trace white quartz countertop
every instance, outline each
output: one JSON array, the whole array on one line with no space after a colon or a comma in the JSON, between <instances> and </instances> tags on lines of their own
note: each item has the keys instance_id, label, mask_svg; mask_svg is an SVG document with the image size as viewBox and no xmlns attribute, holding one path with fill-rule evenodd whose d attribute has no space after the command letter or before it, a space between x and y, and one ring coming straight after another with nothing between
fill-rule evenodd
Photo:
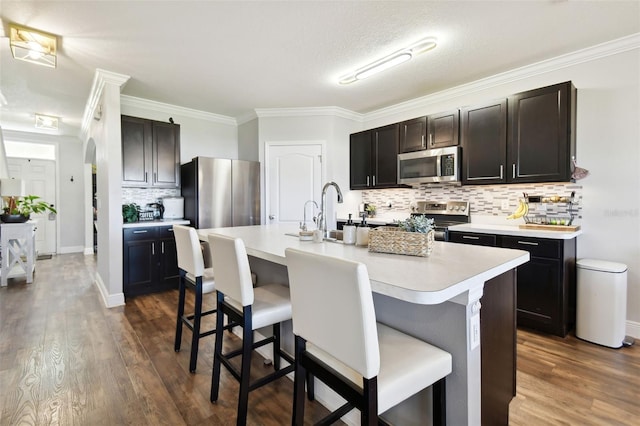
<instances>
[{"instance_id":1,"label":"white quartz countertop","mask_svg":"<svg viewBox=\"0 0 640 426\"><path fill-rule=\"evenodd\" d=\"M481 290L486 281L529 261L529 252L518 250L449 243L436 241L433 253L428 257L421 257L376 253L369 252L367 248L332 242L315 243L310 241L302 241L286 233L298 233L297 225L264 225L226 228L198 229L200 239L206 240L209 233L217 233L243 239L249 255L286 266L285 249L289 247L326 255L349 259L363 263L367 266L373 291L395 298L418 304L438 304L464 294L464 292Z\"/></svg>"},{"instance_id":2,"label":"white quartz countertop","mask_svg":"<svg viewBox=\"0 0 640 426\"><path fill-rule=\"evenodd\" d=\"M465 232L514 236L554 239L572 239L582 234L582 230L572 231L543 230L541 229L522 229L517 225L480 224L476 223L470 223L451 226L447 229L450 231Z\"/></svg>"},{"instance_id":3,"label":"white quartz countertop","mask_svg":"<svg viewBox=\"0 0 640 426\"><path fill-rule=\"evenodd\" d=\"M188 225L191 221L184 219L169 219L165 220L142 221L130 223L124 223L122 228L131 228L148 227L171 226L176 224L183 225Z\"/></svg>"}]
</instances>

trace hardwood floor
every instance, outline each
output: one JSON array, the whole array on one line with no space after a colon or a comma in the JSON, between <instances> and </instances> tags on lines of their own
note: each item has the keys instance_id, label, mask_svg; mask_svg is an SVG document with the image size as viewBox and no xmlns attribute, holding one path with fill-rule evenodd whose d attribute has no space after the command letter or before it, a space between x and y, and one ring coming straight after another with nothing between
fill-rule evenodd
<instances>
[{"instance_id":1,"label":"hardwood floor","mask_svg":"<svg viewBox=\"0 0 640 426\"><path fill-rule=\"evenodd\" d=\"M190 333L184 332L181 352L175 354L173 347L177 291L133 298L123 307L106 309L94 284L95 262L93 256L69 254L38 261L34 282L28 285L21 279L10 280L9 286L0 289L0 425L220 425L235 424L238 383L223 369L220 399L215 405L209 402L213 337L201 341L196 375L188 372ZM583 342L570 335L565 339L518 330L518 394L511 404L511 425L632 425L640 418L640 346L615 350ZM249 401L249 425L290 425L292 389L292 381L283 379L252 392ZM311 424L327 413L318 403L307 403L307 423ZM258 374L266 368L259 356L254 356L253 368ZM228 346L237 345L239 340L227 334Z\"/></svg>"}]
</instances>

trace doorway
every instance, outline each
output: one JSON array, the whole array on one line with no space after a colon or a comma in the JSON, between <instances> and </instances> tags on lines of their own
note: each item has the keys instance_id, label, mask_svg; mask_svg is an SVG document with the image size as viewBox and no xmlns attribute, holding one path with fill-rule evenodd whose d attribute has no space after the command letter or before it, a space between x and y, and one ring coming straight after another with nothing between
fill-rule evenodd
<instances>
[{"instance_id":1,"label":"doorway","mask_svg":"<svg viewBox=\"0 0 640 426\"><path fill-rule=\"evenodd\" d=\"M55 207L56 193L56 163L52 160L48 160L7 157L9 177L17 179L21 179L25 181L25 190L27 195L37 195L44 201ZM39 254L51 254L56 253L57 239L57 215L47 212L38 214L32 214L30 219L36 222L36 249Z\"/></svg>"},{"instance_id":2,"label":"doorway","mask_svg":"<svg viewBox=\"0 0 640 426\"><path fill-rule=\"evenodd\" d=\"M302 221L304 215L306 215L308 226L312 225L312 218L317 214L317 210L312 203L305 205L308 200L314 200L319 206L322 183L322 159L324 142L318 141L310 142L266 142L265 147L266 166L265 171L265 181L266 203L265 208L267 224L282 223L293 223L297 224Z\"/></svg>"}]
</instances>

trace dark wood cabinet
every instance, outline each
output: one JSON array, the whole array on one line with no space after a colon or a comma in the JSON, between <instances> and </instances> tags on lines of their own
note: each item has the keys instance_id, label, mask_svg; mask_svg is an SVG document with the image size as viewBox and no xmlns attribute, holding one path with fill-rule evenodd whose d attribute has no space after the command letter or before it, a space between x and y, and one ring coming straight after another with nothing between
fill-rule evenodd
<instances>
[{"instance_id":1,"label":"dark wood cabinet","mask_svg":"<svg viewBox=\"0 0 640 426\"><path fill-rule=\"evenodd\" d=\"M569 181L571 177L571 157L575 151L575 106L576 90L570 81L555 85L516 94L506 99L461 109L462 184L531 183Z\"/></svg>"},{"instance_id":2,"label":"dark wood cabinet","mask_svg":"<svg viewBox=\"0 0 640 426\"><path fill-rule=\"evenodd\" d=\"M517 269L517 325L549 333L563 337L571 330L575 323L576 295L576 239L557 240L553 239L509 236L452 231L449 235L449 241L453 242L527 250L530 254L530 261Z\"/></svg>"},{"instance_id":3,"label":"dark wood cabinet","mask_svg":"<svg viewBox=\"0 0 640 426\"><path fill-rule=\"evenodd\" d=\"M400 142L399 152L403 153L417 151L427 149L433 149L458 145L459 141L459 112L457 109L453 111L449 111L405 121L400 123Z\"/></svg>"},{"instance_id":4,"label":"dark wood cabinet","mask_svg":"<svg viewBox=\"0 0 640 426\"><path fill-rule=\"evenodd\" d=\"M178 275L177 254L171 226L152 227L146 227L124 228L123 233L123 290L126 297L162 291L173 288L177 288L179 273Z\"/></svg>"},{"instance_id":5,"label":"dark wood cabinet","mask_svg":"<svg viewBox=\"0 0 640 426\"><path fill-rule=\"evenodd\" d=\"M179 187L180 143L180 127L176 124L166 123L134 117L122 116L121 121L122 149L122 185L126 187L150 187L173 188Z\"/></svg>"},{"instance_id":6,"label":"dark wood cabinet","mask_svg":"<svg viewBox=\"0 0 640 426\"><path fill-rule=\"evenodd\" d=\"M502 99L471 107L463 108L461 112L462 179L463 184L488 184L505 182L505 171L507 154L507 99Z\"/></svg>"},{"instance_id":7,"label":"dark wood cabinet","mask_svg":"<svg viewBox=\"0 0 640 426\"><path fill-rule=\"evenodd\" d=\"M398 125L394 124L350 135L350 186L351 190L360 189L389 188L397 186Z\"/></svg>"},{"instance_id":8,"label":"dark wood cabinet","mask_svg":"<svg viewBox=\"0 0 640 426\"><path fill-rule=\"evenodd\" d=\"M509 109L508 160L511 167L508 181L517 183L570 181L571 175L570 157L575 150L575 100L576 92L571 82L558 84L517 94L509 97Z\"/></svg>"}]
</instances>

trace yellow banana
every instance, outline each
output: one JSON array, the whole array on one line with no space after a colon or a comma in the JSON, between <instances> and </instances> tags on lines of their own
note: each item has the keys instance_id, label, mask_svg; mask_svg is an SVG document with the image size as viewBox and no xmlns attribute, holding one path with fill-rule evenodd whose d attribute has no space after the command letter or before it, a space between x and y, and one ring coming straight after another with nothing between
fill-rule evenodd
<instances>
[{"instance_id":1,"label":"yellow banana","mask_svg":"<svg viewBox=\"0 0 640 426\"><path fill-rule=\"evenodd\" d=\"M521 200L520 199L519 204L519 205L516 211L507 217L507 219L517 219L522 217L528 213L528 204Z\"/></svg>"}]
</instances>

